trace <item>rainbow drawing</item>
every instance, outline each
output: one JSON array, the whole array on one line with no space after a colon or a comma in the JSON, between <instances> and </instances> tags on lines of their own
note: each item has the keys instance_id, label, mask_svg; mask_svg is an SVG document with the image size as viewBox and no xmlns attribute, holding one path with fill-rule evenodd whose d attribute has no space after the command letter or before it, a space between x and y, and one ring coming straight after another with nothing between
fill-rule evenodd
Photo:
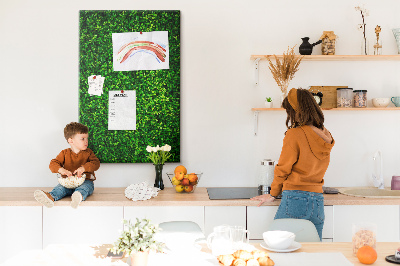
<instances>
[{"instance_id":1,"label":"rainbow drawing","mask_svg":"<svg viewBox=\"0 0 400 266\"><path fill-rule=\"evenodd\" d=\"M126 61L127 59L135 54L140 52L144 52L154 56L158 63L165 62L166 54L166 52L165 45L160 44L148 41L135 41L124 44L118 51L117 58L117 62L122 63Z\"/></svg>"}]
</instances>

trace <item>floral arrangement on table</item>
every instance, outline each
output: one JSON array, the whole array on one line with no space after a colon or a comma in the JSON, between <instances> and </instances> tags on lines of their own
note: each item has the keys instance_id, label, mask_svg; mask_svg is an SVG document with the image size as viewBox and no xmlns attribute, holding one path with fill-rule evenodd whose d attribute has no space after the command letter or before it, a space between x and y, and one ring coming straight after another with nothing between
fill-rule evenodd
<instances>
[{"instance_id":1,"label":"floral arrangement on table","mask_svg":"<svg viewBox=\"0 0 400 266\"><path fill-rule=\"evenodd\" d=\"M152 224L149 219L140 219L136 218L136 223L132 224L130 220L123 220L124 228L121 235L110 250L115 254L120 252L124 252L125 254L130 255L135 253L152 251L161 252L163 251L164 243L156 241L154 237L155 233L159 231L158 225Z\"/></svg>"},{"instance_id":2,"label":"floral arrangement on table","mask_svg":"<svg viewBox=\"0 0 400 266\"><path fill-rule=\"evenodd\" d=\"M155 166L155 168L156 174L154 187L160 188L163 191L164 187L162 176L162 171L164 163L166 162L171 155L169 152L171 151L171 146L170 146L166 144L160 148L158 144L156 147L147 146L146 151L150 153L147 157L147 158L151 160Z\"/></svg>"},{"instance_id":3,"label":"floral arrangement on table","mask_svg":"<svg viewBox=\"0 0 400 266\"><path fill-rule=\"evenodd\" d=\"M269 63L269 68L272 74L275 81L280 88L282 95L282 101L287 95L287 89L290 82L294 77L295 73L298 71L300 63L304 56L296 56L294 50L293 46L290 50L289 46L286 54L284 51L282 61L279 60L276 55L273 55L275 59L275 65L268 56L267 59Z\"/></svg>"},{"instance_id":4,"label":"floral arrangement on table","mask_svg":"<svg viewBox=\"0 0 400 266\"><path fill-rule=\"evenodd\" d=\"M158 144L156 147L147 146L146 151L150 153L147 157L149 159L153 162L154 165L158 165L159 164L163 165L171 155L169 152L171 151L171 146L169 146L167 144L161 147L160 148Z\"/></svg>"},{"instance_id":5,"label":"floral arrangement on table","mask_svg":"<svg viewBox=\"0 0 400 266\"><path fill-rule=\"evenodd\" d=\"M365 19L368 15L369 17L369 11L363 6L357 6L356 5L355 10L360 12L362 19L362 23L360 24L358 24L358 28L362 30L363 34L362 53L362 54L367 55L368 55L368 51L366 33L366 26Z\"/></svg>"}]
</instances>

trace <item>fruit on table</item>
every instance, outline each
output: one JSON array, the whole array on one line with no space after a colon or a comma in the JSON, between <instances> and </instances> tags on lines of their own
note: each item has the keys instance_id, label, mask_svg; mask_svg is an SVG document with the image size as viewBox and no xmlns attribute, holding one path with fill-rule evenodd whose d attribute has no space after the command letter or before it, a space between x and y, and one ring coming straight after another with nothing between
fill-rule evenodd
<instances>
[{"instance_id":1,"label":"fruit on table","mask_svg":"<svg viewBox=\"0 0 400 266\"><path fill-rule=\"evenodd\" d=\"M374 248L373 248L369 246L362 246L364 247L360 247L357 252L357 257L361 263L366 264L373 264L377 259L377 253Z\"/></svg>"},{"instance_id":2,"label":"fruit on table","mask_svg":"<svg viewBox=\"0 0 400 266\"><path fill-rule=\"evenodd\" d=\"M181 182L181 185L186 186L190 184L190 182L188 178L183 178Z\"/></svg>"},{"instance_id":3,"label":"fruit on table","mask_svg":"<svg viewBox=\"0 0 400 266\"><path fill-rule=\"evenodd\" d=\"M176 191L179 192L183 192L185 188L185 186L181 185L177 185L175 188Z\"/></svg>"},{"instance_id":4,"label":"fruit on table","mask_svg":"<svg viewBox=\"0 0 400 266\"><path fill-rule=\"evenodd\" d=\"M186 191L184 192L189 192L193 191L193 187L194 189L193 185L188 185L186 186L185 186L184 190Z\"/></svg>"},{"instance_id":5,"label":"fruit on table","mask_svg":"<svg viewBox=\"0 0 400 266\"><path fill-rule=\"evenodd\" d=\"M178 180L177 180L175 176L174 176L171 181L172 184L176 186L176 185L180 185L181 182Z\"/></svg>"},{"instance_id":6,"label":"fruit on table","mask_svg":"<svg viewBox=\"0 0 400 266\"><path fill-rule=\"evenodd\" d=\"M188 176L188 178L191 184L192 183L197 183L198 178L196 174L194 173L190 173Z\"/></svg>"},{"instance_id":7,"label":"fruit on table","mask_svg":"<svg viewBox=\"0 0 400 266\"><path fill-rule=\"evenodd\" d=\"M187 169L182 165L180 165L175 168L174 172L176 179L181 180L185 177L183 176L187 174Z\"/></svg>"}]
</instances>

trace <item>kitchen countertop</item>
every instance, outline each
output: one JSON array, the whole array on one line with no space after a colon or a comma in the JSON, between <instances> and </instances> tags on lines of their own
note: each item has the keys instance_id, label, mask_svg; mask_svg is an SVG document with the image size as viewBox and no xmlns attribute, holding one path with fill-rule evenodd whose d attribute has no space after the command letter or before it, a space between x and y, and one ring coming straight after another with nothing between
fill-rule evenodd
<instances>
[{"instance_id":1,"label":"kitchen countertop","mask_svg":"<svg viewBox=\"0 0 400 266\"><path fill-rule=\"evenodd\" d=\"M92 195L82 202L80 206L257 206L258 202L247 199L229 200L210 200L208 197L207 189L203 187L197 187L194 193L176 193L173 187L168 187L159 192L158 196L146 201L133 201L126 198L124 194L125 188L105 188L97 187ZM45 191L51 191L52 188L34 187L0 187L0 206L42 206L33 198L33 192L37 189L41 189ZM324 202L325 205L400 205L400 199L386 198L366 198L343 195L344 194L324 194L325 201ZM66 197L61 200L56 202L55 206L70 206L70 197ZM265 204L262 206L278 206L281 200L275 200L274 202Z\"/></svg>"}]
</instances>

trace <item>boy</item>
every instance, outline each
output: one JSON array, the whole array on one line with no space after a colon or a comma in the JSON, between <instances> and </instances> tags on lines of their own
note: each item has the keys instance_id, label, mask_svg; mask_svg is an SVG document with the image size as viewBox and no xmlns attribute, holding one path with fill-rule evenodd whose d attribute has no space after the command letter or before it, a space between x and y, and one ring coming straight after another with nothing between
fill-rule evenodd
<instances>
[{"instance_id":1,"label":"boy","mask_svg":"<svg viewBox=\"0 0 400 266\"><path fill-rule=\"evenodd\" d=\"M82 124L75 122L70 122L64 129L64 135L71 148L62 150L56 158L51 160L49 167L51 172L60 174L64 177L69 177L75 175L83 178L82 174L86 174L86 179L82 185L74 189L69 189L64 187L59 184L49 193L41 190L35 190L34 195L35 199L46 207L50 208L54 206L54 201L60 200L66 196L71 196L71 207L76 209L82 201L92 194L94 190L94 186L93 182L95 179L94 171L98 170L100 166L100 162L93 152L93 151L87 148L88 144L88 127Z\"/></svg>"}]
</instances>

